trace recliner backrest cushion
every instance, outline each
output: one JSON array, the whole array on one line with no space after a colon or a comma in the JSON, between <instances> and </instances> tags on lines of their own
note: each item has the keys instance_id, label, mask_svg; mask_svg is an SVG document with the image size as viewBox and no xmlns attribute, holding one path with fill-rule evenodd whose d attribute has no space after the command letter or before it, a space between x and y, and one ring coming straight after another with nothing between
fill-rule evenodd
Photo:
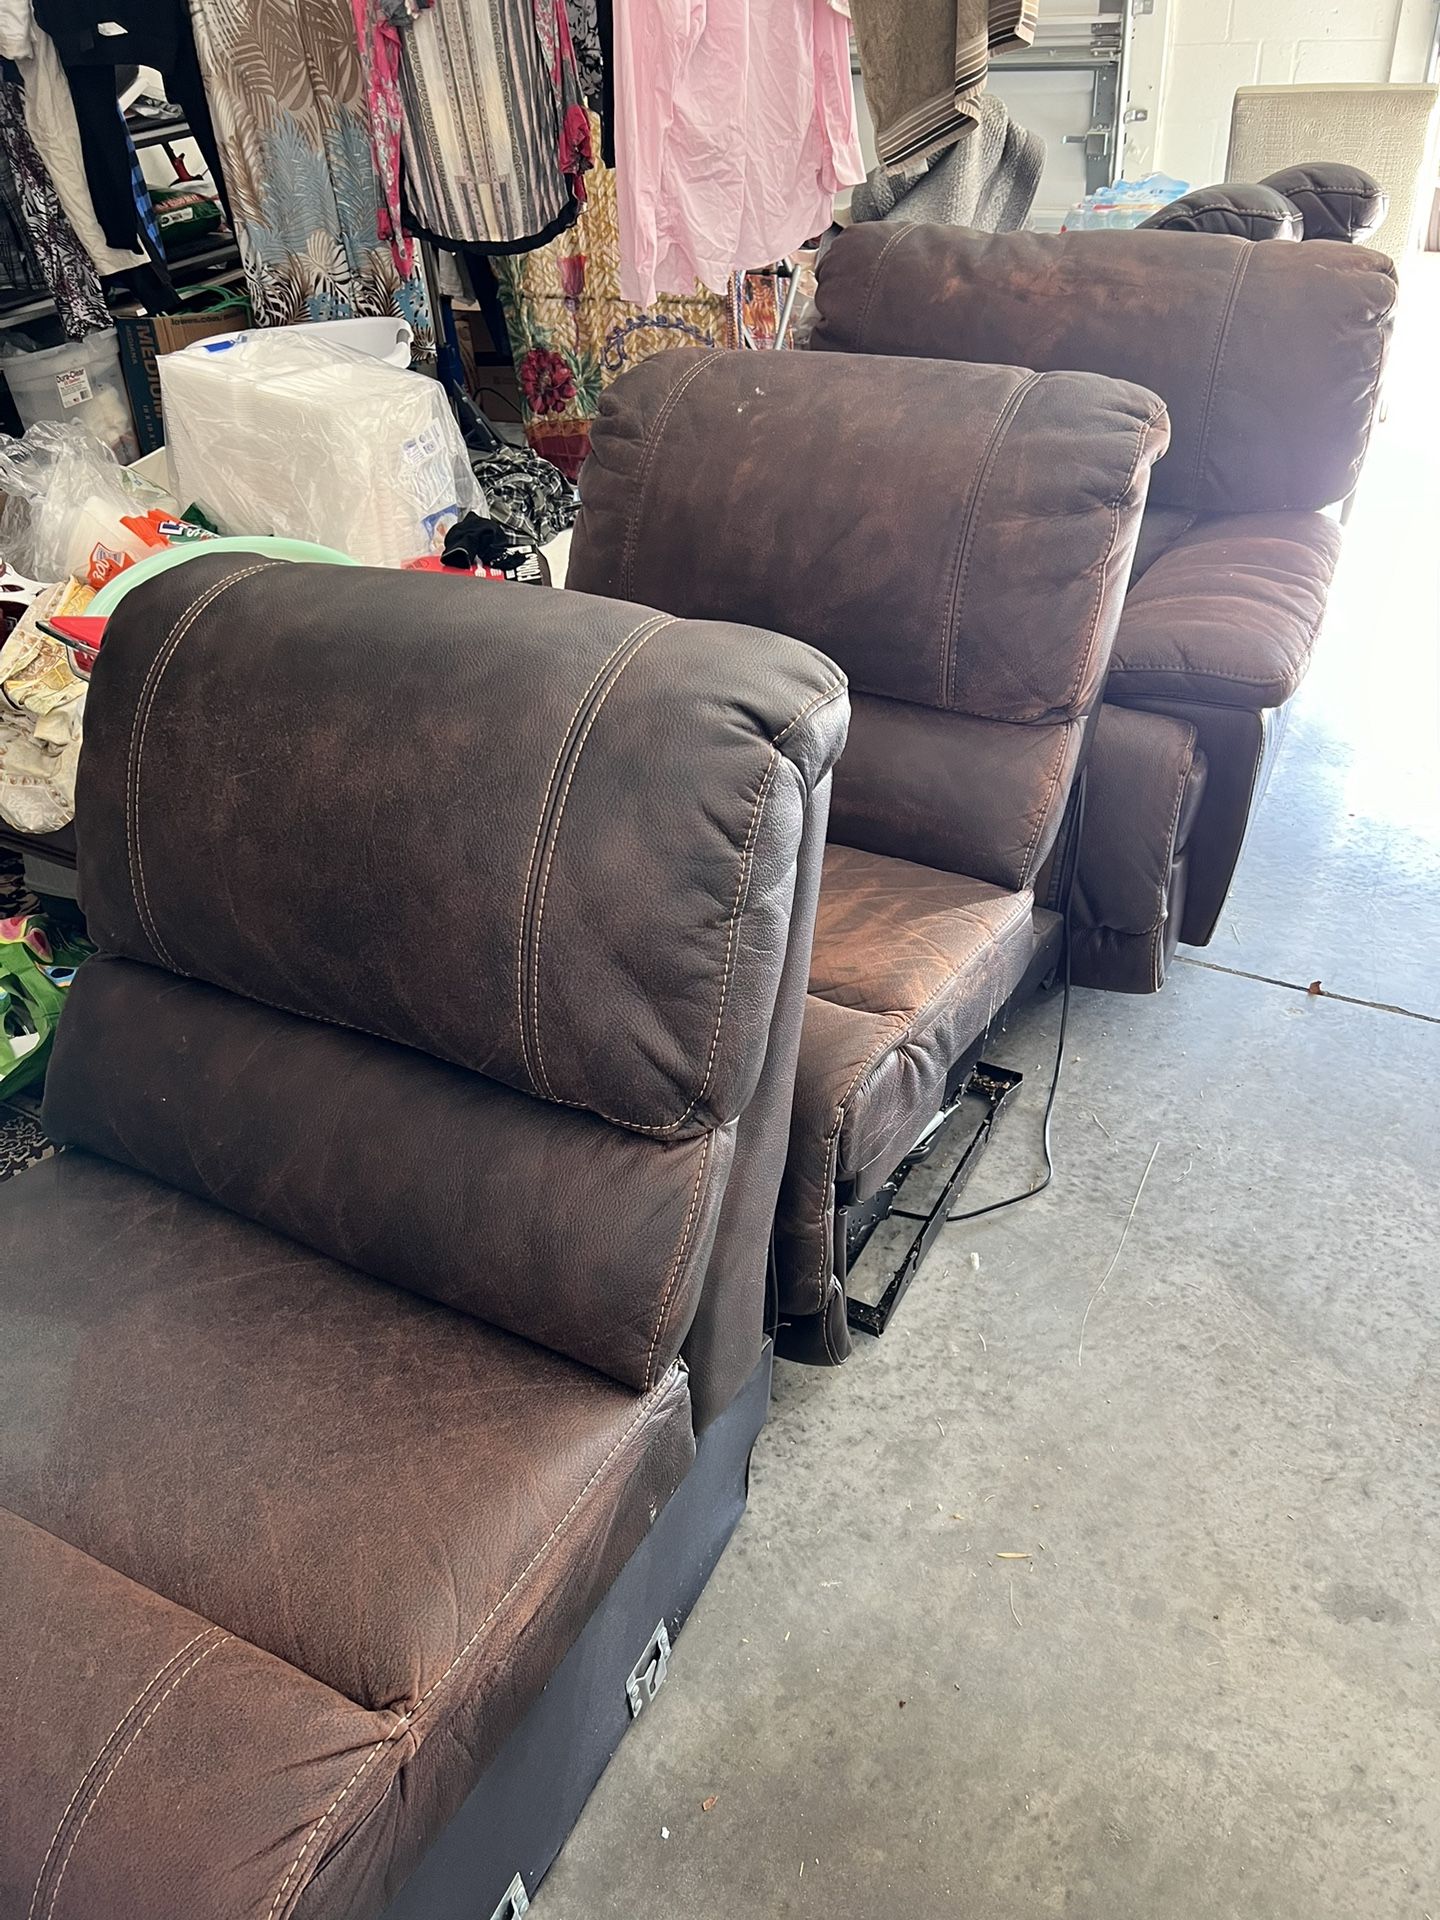
<instances>
[{"instance_id":1,"label":"recliner backrest cushion","mask_svg":"<svg viewBox=\"0 0 1440 1920\"><path fill-rule=\"evenodd\" d=\"M833 663L777 635L691 623L576 595L404 574L203 556L134 590L110 622L89 698L77 820L82 903L102 956L82 967L61 1025L45 1106L51 1133L243 1213L321 1251L646 1388L673 1359L695 1310L741 1115L761 1071L788 940L802 827L844 738L845 688Z\"/></svg>"},{"instance_id":2,"label":"recliner backrest cushion","mask_svg":"<svg viewBox=\"0 0 1440 1920\"><path fill-rule=\"evenodd\" d=\"M739 1113L758 1075L789 910L788 879L799 812L835 732L799 726L797 708L829 701L844 685L831 665L771 634L702 626L639 607L415 574L233 560L197 559L130 594L112 619L95 677L77 800L83 907L98 946L286 1009L406 1044L509 1085L666 1139L702 1131Z\"/></svg>"},{"instance_id":3,"label":"recliner backrest cushion","mask_svg":"<svg viewBox=\"0 0 1440 1920\"><path fill-rule=\"evenodd\" d=\"M935 860L1000 884L1024 884L1026 852L1048 829L1054 755L1025 737L1027 728L1068 728L1091 709L1103 678L1151 463L1165 445L1164 409L1151 393L1095 375L827 355L673 352L636 367L606 393L584 470L569 580L588 590L644 599L686 617L744 619L801 635L839 661L857 695L856 716L881 703L917 739L926 768L941 760L931 797L944 813L938 842L909 832L909 805L858 787L862 761L845 758L837 775L831 830L873 850ZM965 741L983 731L988 739L972 763Z\"/></svg>"},{"instance_id":4,"label":"recliner backrest cushion","mask_svg":"<svg viewBox=\"0 0 1440 1920\"><path fill-rule=\"evenodd\" d=\"M1359 248L1266 245L1213 234L1146 232L989 235L935 225L855 230L839 236L820 263L815 349L1083 369L1137 382L1161 396L1171 415L1172 443L1153 480L1152 502L1214 512L1317 509L1348 497L1359 474L1374 413L1396 291L1394 268L1384 256Z\"/></svg>"}]
</instances>

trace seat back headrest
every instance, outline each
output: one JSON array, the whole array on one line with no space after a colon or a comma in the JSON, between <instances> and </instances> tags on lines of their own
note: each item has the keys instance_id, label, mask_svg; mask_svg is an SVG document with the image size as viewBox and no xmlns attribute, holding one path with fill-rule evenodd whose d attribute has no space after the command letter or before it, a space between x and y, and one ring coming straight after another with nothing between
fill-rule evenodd
<instances>
[{"instance_id":1,"label":"seat back headrest","mask_svg":"<svg viewBox=\"0 0 1440 1920\"><path fill-rule=\"evenodd\" d=\"M1164 399L1172 421L1169 454L1156 470L1150 501L1200 512L1314 510L1345 499L1355 486L1372 423L1396 294L1395 270L1385 257L1357 247L1265 245L1214 234L1132 231L984 234L934 226L859 228L840 235L820 261L815 349L1086 370L1136 382Z\"/></svg>"},{"instance_id":2,"label":"seat back headrest","mask_svg":"<svg viewBox=\"0 0 1440 1920\"><path fill-rule=\"evenodd\" d=\"M1137 226L1136 231L1177 231L1230 235L1255 241L1283 240L1299 242L1304 236L1304 224L1300 209L1283 194L1268 186L1227 182L1181 195Z\"/></svg>"},{"instance_id":3,"label":"seat back headrest","mask_svg":"<svg viewBox=\"0 0 1440 1920\"><path fill-rule=\"evenodd\" d=\"M252 1000L403 1044L519 1089L667 1140L726 1124L744 1108L760 1071L786 941L803 811L840 750L846 721L843 676L806 645L732 624L706 625L585 596L408 573L202 556L131 591L110 621L89 699L76 814L82 903L100 949L220 986Z\"/></svg>"},{"instance_id":4,"label":"seat back headrest","mask_svg":"<svg viewBox=\"0 0 1440 1920\"><path fill-rule=\"evenodd\" d=\"M826 355L674 352L644 362L606 392L581 481L582 508L572 548L570 578L590 590L651 600L687 617L753 620L797 632L838 660L854 688L940 710L1019 722L1075 716L1092 699L1109 639L1100 585L1109 568L1127 567L1150 466L1165 443L1164 409L1151 393L1091 375Z\"/></svg>"},{"instance_id":5,"label":"seat back headrest","mask_svg":"<svg viewBox=\"0 0 1440 1920\"><path fill-rule=\"evenodd\" d=\"M1267 176L1261 184L1285 196L1300 212L1305 240L1323 239L1363 244L1386 219L1390 198L1378 181L1361 168L1334 162L1315 162L1287 167Z\"/></svg>"}]
</instances>

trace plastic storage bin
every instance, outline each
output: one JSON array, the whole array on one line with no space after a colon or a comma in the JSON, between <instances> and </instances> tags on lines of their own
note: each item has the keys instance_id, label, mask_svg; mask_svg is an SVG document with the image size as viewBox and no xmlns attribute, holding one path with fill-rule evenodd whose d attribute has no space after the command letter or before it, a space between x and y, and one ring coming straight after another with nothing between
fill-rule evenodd
<instances>
[{"instance_id":1,"label":"plastic storage bin","mask_svg":"<svg viewBox=\"0 0 1440 1920\"><path fill-rule=\"evenodd\" d=\"M112 328L55 348L10 355L1 364L21 423L26 427L45 419L83 425L111 449L123 465L137 459L140 451L120 363L116 332Z\"/></svg>"},{"instance_id":2,"label":"plastic storage bin","mask_svg":"<svg viewBox=\"0 0 1440 1920\"><path fill-rule=\"evenodd\" d=\"M357 317L330 321L293 323L284 330L288 333L308 336L322 345L344 347L372 356L400 369L409 369L411 362L412 327L402 319L386 317ZM249 340L265 329L248 329L217 335L186 347L184 351L218 351L223 345Z\"/></svg>"}]
</instances>

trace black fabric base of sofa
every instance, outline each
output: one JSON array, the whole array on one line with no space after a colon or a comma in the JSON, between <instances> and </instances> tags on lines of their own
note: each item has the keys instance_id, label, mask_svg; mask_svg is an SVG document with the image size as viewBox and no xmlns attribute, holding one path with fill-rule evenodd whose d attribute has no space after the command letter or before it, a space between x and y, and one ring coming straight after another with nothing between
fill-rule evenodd
<instances>
[{"instance_id":1,"label":"black fabric base of sofa","mask_svg":"<svg viewBox=\"0 0 1440 1920\"><path fill-rule=\"evenodd\" d=\"M746 1507L751 1452L768 1412L772 1355L768 1342L761 1362L737 1397L698 1437L695 1463L530 1711L383 1915L381 1920L491 1920L517 1878L532 1899L632 1721L625 1683L656 1627L662 1620L672 1642L699 1597Z\"/></svg>"}]
</instances>

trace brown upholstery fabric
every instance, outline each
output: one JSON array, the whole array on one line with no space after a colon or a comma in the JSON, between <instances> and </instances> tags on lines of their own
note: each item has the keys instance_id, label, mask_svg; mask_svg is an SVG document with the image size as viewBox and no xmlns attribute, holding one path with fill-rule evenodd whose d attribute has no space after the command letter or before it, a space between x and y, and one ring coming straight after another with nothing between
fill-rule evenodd
<instances>
[{"instance_id":1,"label":"brown upholstery fabric","mask_svg":"<svg viewBox=\"0 0 1440 1920\"><path fill-rule=\"evenodd\" d=\"M1167 696L1256 709L1280 706L1296 691L1307 670L1339 551L1341 531L1337 523L1319 514L1256 514L1204 518L1175 540L1131 588L1120 624L1105 695L1109 702L1125 704L1134 696Z\"/></svg>"},{"instance_id":2,"label":"brown upholstery fabric","mask_svg":"<svg viewBox=\"0 0 1440 1920\"><path fill-rule=\"evenodd\" d=\"M685 617L758 619L824 647L866 694L874 755L845 756L836 782L834 834L873 850L950 863L939 851L947 840L961 868L997 885L1024 886L1054 837L1079 741L1079 723L1098 697L1149 472L1165 441L1164 413L1149 393L1089 376L1029 376L1012 369L806 355L669 354L635 368L607 392L581 481L582 504L568 578L584 590L640 596ZM906 843L913 819L933 805L940 816L924 849ZM905 794L892 781L906 761L936 795Z\"/></svg>"},{"instance_id":3,"label":"brown upholstery fabric","mask_svg":"<svg viewBox=\"0 0 1440 1920\"><path fill-rule=\"evenodd\" d=\"M1159 713L1193 727L1206 768L1204 799L1188 842L1188 886L1179 936L1186 944L1207 945L1218 923L1255 809L1261 797L1287 721L1288 706L1254 713L1239 707L1165 697L1134 696L1126 705L1141 711Z\"/></svg>"},{"instance_id":4,"label":"brown upholstery fabric","mask_svg":"<svg viewBox=\"0 0 1440 1920\"><path fill-rule=\"evenodd\" d=\"M815 1313L823 1309L831 1277L831 1221L837 1176L854 1182L860 1198L875 1191L939 1105L950 1066L985 1030L1020 982L1036 952L1033 901L1028 891L1011 892L958 875L833 844L827 850L811 965L810 998L802 1040L790 1150L777 1223L782 1283L781 1312Z\"/></svg>"},{"instance_id":5,"label":"brown upholstery fabric","mask_svg":"<svg viewBox=\"0 0 1440 1920\"><path fill-rule=\"evenodd\" d=\"M288 1912L321 1857L393 1787L386 1856L354 1920L374 1914L504 1739L685 1472L694 1451L684 1376L672 1368L645 1397L447 1310L362 1278L264 1231L77 1151L41 1165L6 1192L6 1245L17 1271L0 1304L0 1506L67 1543L90 1585L146 1588L141 1614L198 1616L155 1640L154 1666L201 1626L220 1629L212 1687L176 1694L183 1716L154 1720L118 1782L126 1791L83 1831L54 1920L111 1912L162 1920ZM7 1673L23 1650L27 1672L56 1691L12 1819L25 1889L39 1873L53 1808L43 1780L83 1808L103 1774L101 1695L74 1657L78 1645L103 1664L125 1644L126 1612L105 1602L78 1640L10 1639L23 1623L3 1621ZM142 1685L154 1636L146 1632L121 1669ZM34 1326L48 1328L45 1367L34 1364ZM197 1874L178 1878L175 1829ZM83 1892L105 1881L108 1896L85 1905Z\"/></svg>"},{"instance_id":6,"label":"brown upholstery fabric","mask_svg":"<svg viewBox=\"0 0 1440 1920\"><path fill-rule=\"evenodd\" d=\"M872 853L913 860L1012 889L1031 885L1054 840L1082 744L1082 727L1019 726L933 712L860 694L853 698L850 736L835 777L830 829L834 838Z\"/></svg>"},{"instance_id":7,"label":"brown upholstery fabric","mask_svg":"<svg viewBox=\"0 0 1440 1920\"><path fill-rule=\"evenodd\" d=\"M1147 506L1142 518L1130 580L1131 589L1163 553L1201 520L1202 516L1194 510L1159 505L1151 501Z\"/></svg>"},{"instance_id":8,"label":"brown upholstery fabric","mask_svg":"<svg viewBox=\"0 0 1440 1920\"><path fill-rule=\"evenodd\" d=\"M1188 883L1189 845L1204 795L1207 768L1193 726L1159 713L1142 713L1105 703L1098 711L1087 766L1085 827L1071 907L1071 972L1074 983L1145 994L1160 989L1179 938Z\"/></svg>"},{"instance_id":9,"label":"brown upholstery fabric","mask_svg":"<svg viewBox=\"0 0 1440 1920\"><path fill-rule=\"evenodd\" d=\"M730 1173L698 1303L682 1352L689 1369L692 1410L697 1434L727 1406L751 1373L766 1332L768 1256L789 1134L797 1060L807 997L813 918L825 847L829 779L812 799L797 861L796 898L808 906L793 922L765 1064L756 1092L737 1127Z\"/></svg>"},{"instance_id":10,"label":"brown upholstery fabric","mask_svg":"<svg viewBox=\"0 0 1440 1920\"><path fill-rule=\"evenodd\" d=\"M414 1741L395 1713L366 1711L339 1693L80 1553L53 1534L0 1509L0 1574L6 1650L5 1686L13 1739L0 1776L0 1911L10 1920L189 1920L201 1913L266 1920L296 1851L381 1742L384 1756L351 1790L357 1812L367 1812L412 1752Z\"/></svg>"},{"instance_id":11,"label":"brown upholstery fabric","mask_svg":"<svg viewBox=\"0 0 1440 1920\"><path fill-rule=\"evenodd\" d=\"M77 796L83 906L99 946L290 1010L373 1033L664 1139L702 1132L742 1110L760 1069L791 907L793 848L803 801L844 737L843 683L830 664L759 633L699 626L633 607L501 587L464 592L432 575L247 563L223 555L159 575L121 603L95 673ZM470 871L487 875L485 912L427 922L428 909ZM670 688L687 724L657 728L657 701ZM225 735L193 719L230 697ZM230 655L244 647L244 700L234 700ZM396 937L397 903L415 903L410 938ZM341 670L355 648L366 671Z\"/></svg>"},{"instance_id":12,"label":"brown upholstery fabric","mask_svg":"<svg viewBox=\"0 0 1440 1920\"><path fill-rule=\"evenodd\" d=\"M1165 400L1172 426L1171 450L1156 471L1150 496L1157 503L1219 513L1320 508L1343 499L1353 490L1368 439L1395 298L1395 270L1383 256L1358 248L1264 245L1211 234L1132 232L988 235L938 226L859 226L839 236L821 260L814 348L1087 370L1138 382Z\"/></svg>"},{"instance_id":13,"label":"brown upholstery fabric","mask_svg":"<svg viewBox=\"0 0 1440 1920\"><path fill-rule=\"evenodd\" d=\"M23 1714L23 1762L5 1784L0 1909L35 1920L374 1920L533 1702L689 1467L695 1443L686 1371L675 1361L724 1226L723 1339L708 1314L690 1349L710 1411L760 1360L768 1223L779 1168L760 1158L787 1108L830 775L846 726L843 684L834 665L790 640L567 596L302 567L256 569L214 555L138 588L110 629L88 704L79 837L83 894L107 954L83 968L61 1028L46 1108L69 1152L0 1188L0 1237L13 1270L0 1301L0 1667ZM722 1209L740 1138L755 1199ZM9 1605L12 1568L37 1588L34 1607Z\"/></svg>"},{"instance_id":14,"label":"brown upholstery fabric","mask_svg":"<svg viewBox=\"0 0 1440 1920\"><path fill-rule=\"evenodd\" d=\"M43 1163L6 1194L6 1245L16 1265L4 1293L4 1391L0 1395L0 1505L370 1708L404 1710L427 1692L513 1581L642 1404L634 1393L539 1348L329 1262L273 1234L80 1151ZM637 1449L641 1504L663 1501L684 1473L693 1447L683 1377L667 1371L653 1404L665 1444ZM36 1319L52 1326L49 1367L37 1369L19 1333ZM548 1443L533 1444L541 1408Z\"/></svg>"},{"instance_id":15,"label":"brown upholstery fabric","mask_svg":"<svg viewBox=\"0 0 1440 1920\"><path fill-rule=\"evenodd\" d=\"M643 1391L671 1364L695 1309L731 1161L734 1125L676 1143L670 1150L590 1116L543 1103L417 1052L266 1008L211 987L112 957L81 968L61 1027L45 1113L51 1135L146 1172L369 1273L521 1335ZM515 1196L564 1189L567 1206L515 1206ZM607 1218L609 1231L589 1237L577 1258L575 1222Z\"/></svg>"},{"instance_id":16,"label":"brown upholstery fabric","mask_svg":"<svg viewBox=\"0 0 1440 1920\"><path fill-rule=\"evenodd\" d=\"M1149 392L1091 375L813 355L675 354L638 366L608 392L592 437L568 578L580 590L642 597L682 617L751 619L823 645L855 686L849 744L835 775L822 913L855 970L853 1005L826 998L823 930L813 961L777 1247L783 1313L822 1318L804 1337L831 1361L849 1349L829 1261L837 1176L875 1189L934 1112L953 1063L972 1046L1029 968L1038 938L1029 887L1054 841L1105 671L1152 465L1166 442L1164 411ZM883 1049L863 1087L844 1089L878 1044Z\"/></svg>"},{"instance_id":17,"label":"brown upholstery fabric","mask_svg":"<svg viewBox=\"0 0 1440 1920\"><path fill-rule=\"evenodd\" d=\"M1163 410L1142 390L1081 375L1032 376L1010 367L958 367L949 363L692 353L655 356L608 389L581 482L582 504L567 578L584 589L652 600L690 618L763 619L824 649L842 665L853 689L939 709L1016 722L1075 717L1092 699L1101 647L1102 586L1143 500L1145 473L1164 445ZM1089 635L1079 661L1055 644L1056 631ZM824 476L824 485L796 486L795 475Z\"/></svg>"}]
</instances>

